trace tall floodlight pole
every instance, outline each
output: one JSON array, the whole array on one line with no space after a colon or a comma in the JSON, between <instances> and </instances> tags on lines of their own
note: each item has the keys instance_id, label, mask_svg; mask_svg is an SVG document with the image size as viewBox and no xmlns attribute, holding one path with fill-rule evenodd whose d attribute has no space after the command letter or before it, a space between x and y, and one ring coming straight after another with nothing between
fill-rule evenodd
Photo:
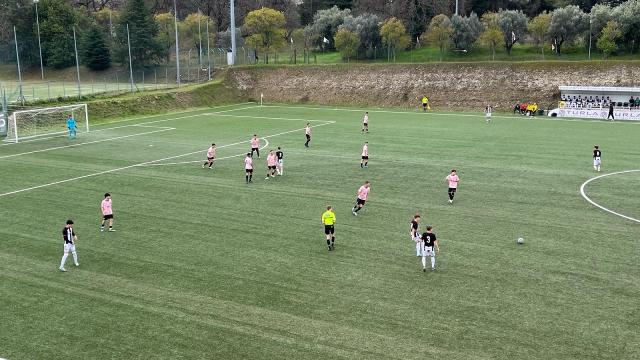
<instances>
[{"instance_id":1,"label":"tall floodlight pole","mask_svg":"<svg viewBox=\"0 0 640 360\"><path fill-rule=\"evenodd\" d=\"M199 46L199 63L200 69L202 66L202 47L201 28L201 19L202 15L200 9L198 9L198 26Z\"/></svg>"},{"instance_id":2,"label":"tall floodlight pole","mask_svg":"<svg viewBox=\"0 0 640 360\"><path fill-rule=\"evenodd\" d=\"M234 0L230 0L230 18L231 34L232 56L232 60L230 65L234 65L235 64L236 52L236 36L235 17Z\"/></svg>"},{"instance_id":3,"label":"tall floodlight pole","mask_svg":"<svg viewBox=\"0 0 640 360\"><path fill-rule=\"evenodd\" d=\"M33 1L35 5L36 16L37 28L38 41L39 47L40 63L41 71L41 78L44 79L43 64L42 52L41 43L40 32L39 23L38 4L39 0L33 0Z\"/></svg>"},{"instance_id":4,"label":"tall floodlight pole","mask_svg":"<svg viewBox=\"0 0 640 360\"><path fill-rule=\"evenodd\" d=\"M455 5L455 15L456 15L460 14L458 12L459 7L458 0L456 0Z\"/></svg>"},{"instance_id":5,"label":"tall floodlight pole","mask_svg":"<svg viewBox=\"0 0 640 360\"><path fill-rule=\"evenodd\" d=\"M591 56L592 38L592 17L590 16L589 22L590 26L589 35L589 47L588 56L589 60L591 60Z\"/></svg>"},{"instance_id":6,"label":"tall floodlight pole","mask_svg":"<svg viewBox=\"0 0 640 360\"><path fill-rule=\"evenodd\" d=\"M20 65L19 52L18 48L17 35L16 28L14 25L14 36L16 52L17 65L19 84L19 96L22 103L24 104L23 88L22 83L21 72Z\"/></svg>"},{"instance_id":7,"label":"tall floodlight pole","mask_svg":"<svg viewBox=\"0 0 640 360\"><path fill-rule=\"evenodd\" d=\"M131 91L133 94L134 90L133 75L132 67L132 63L131 50L130 42L129 27L127 23L127 30L128 50L129 55L130 75L130 83Z\"/></svg>"},{"instance_id":8,"label":"tall floodlight pole","mask_svg":"<svg viewBox=\"0 0 640 360\"><path fill-rule=\"evenodd\" d=\"M78 97L82 97L81 90L80 76L79 67L79 62L77 46L76 35L75 29L75 25L74 24L73 29L74 46L76 63L77 77Z\"/></svg>"},{"instance_id":9,"label":"tall floodlight pole","mask_svg":"<svg viewBox=\"0 0 640 360\"><path fill-rule=\"evenodd\" d=\"M211 68L210 49L210 45L209 26L209 19L207 19L206 27L207 45L207 51L208 71L208 79L210 82L211 78Z\"/></svg>"},{"instance_id":10,"label":"tall floodlight pole","mask_svg":"<svg viewBox=\"0 0 640 360\"><path fill-rule=\"evenodd\" d=\"M174 0L174 18L175 38L176 60L176 76L177 85L179 88L181 84L180 75L180 70L179 49L178 29L177 20L177 11L176 0Z\"/></svg>"}]
</instances>

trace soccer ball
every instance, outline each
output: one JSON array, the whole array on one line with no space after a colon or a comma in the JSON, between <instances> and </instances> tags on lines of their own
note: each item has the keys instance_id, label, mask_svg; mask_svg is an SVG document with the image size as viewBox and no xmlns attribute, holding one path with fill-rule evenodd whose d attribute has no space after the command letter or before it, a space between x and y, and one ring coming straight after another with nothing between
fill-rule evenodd
<instances>
[{"instance_id":1,"label":"soccer ball","mask_svg":"<svg viewBox=\"0 0 640 360\"><path fill-rule=\"evenodd\" d=\"M519 237L517 240L517 243L520 244L524 244L525 241L523 237Z\"/></svg>"}]
</instances>

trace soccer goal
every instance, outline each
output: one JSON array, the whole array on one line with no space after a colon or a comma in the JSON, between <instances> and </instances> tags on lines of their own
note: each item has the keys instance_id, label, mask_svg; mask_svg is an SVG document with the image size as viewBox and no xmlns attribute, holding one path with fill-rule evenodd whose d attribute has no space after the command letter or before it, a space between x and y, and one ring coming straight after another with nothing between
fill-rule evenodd
<instances>
[{"instance_id":1,"label":"soccer goal","mask_svg":"<svg viewBox=\"0 0 640 360\"><path fill-rule=\"evenodd\" d=\"M16 111L8 117L8 129L5 141L12 142L17 142L35 138L67 133L67 120L69 115L75 119L78 132L89 132L89 120L87 106L86 104L76 104L63 106Z\"/></svg>"}]
</instances>

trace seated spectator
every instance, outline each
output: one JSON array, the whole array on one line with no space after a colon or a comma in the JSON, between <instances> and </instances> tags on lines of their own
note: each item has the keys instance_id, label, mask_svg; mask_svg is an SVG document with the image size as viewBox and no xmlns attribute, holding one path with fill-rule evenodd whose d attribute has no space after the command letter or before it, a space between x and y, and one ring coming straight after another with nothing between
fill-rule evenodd
<instances>
[{"instance_id":1,"label":"seated spectator","mask_svg":"<svg viewBox=\"0 0 640 360\"><path fill-rule=\"evenodd\" d=\"M533 114L531 115L535 115L535 114L538 110L538 104L534 102L533 107Z\"/></svg>"},{"instance_id":2,"label":"seated spectator","mask_svg":"<svg viewBox=\"0 0 640 360\"><path fill-rule=\"evenodd\" d=\"M594 100L592 95L590 95L588 101L588 103L594 103Z\"/></svg>"},{"instance_id":3,"label":"seated spectator","mask_svg":"<svg viewBox=\"0 0 640 360\"><path fill-rule=\"evenodd\" d=\"M632 95L629 101L629 105L631 109L632 108L635 106L635 100L633 96Z\"/></svg>"},{"instance_id":4,"label":"seated spectator","mask_svg":"<svg viewBox=\"0 0 640 360\"><path fill-rule=\"evenodd\" d=\"M514 114L518 112L520 112L520 103L516 103L514 107L513 112Z\"/></svg>"},{"instance_id":5,"label":"seated spectator","mask_svg":"<svg viewBox=\"0 0 640 360\"><path fill-rule=\"evenodd\" d=\"M566 101L566 97L563 93L561 96L561 101L565 101L566 103L567 99Z\"/></svg>"},{"instance_id":6,"label":"seated spectator","mask_svg":"<svg viewBox=\"0 0 640 360\"><path fill-rule=\"evenodd\" d=\"M640 96L637 96L635 100L635 106L636 108L640 108Z\"/></svg>"},{"instance_id":7,"label":"seated spectator","mask_svg":"<svg viewBox=\"0 0 640 360\"><path fill-rule=\"evenodd\" d=\"M527 112L526 111L528 104L526 103L521 103L520 106L520 114L523 115Z\"/></svg>"},{"instance_id":8,"label":"seated spectator","mask_svg":"<svg viewBox=\"0 0 640 360\"><path fill-rule=\"evenodd\" d=\"M534 104L528 104L525 111L526 116L532 116L534 113Z\"/></svg>"}]
</instances>

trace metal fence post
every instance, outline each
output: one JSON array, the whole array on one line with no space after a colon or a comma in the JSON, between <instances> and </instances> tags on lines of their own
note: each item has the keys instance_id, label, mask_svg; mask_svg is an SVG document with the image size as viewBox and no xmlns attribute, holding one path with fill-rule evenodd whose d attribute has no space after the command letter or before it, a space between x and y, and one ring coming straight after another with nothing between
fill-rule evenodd
<instances>
[{"instance_id":1,"label":"metal fence post","mask_svg":"<svg viewBox=\"0 0 640 360\"><path fill-rule=\"evenodd\" d=\"M63 93L63 97L66 98L66 91L65 82L66 81L62 80Z\"/></svg>"},{"instance_id":2,"label":"metal fence post","mask_svg":"<svg viewBox=\"0 0 640 360\"><path fill-rule=\"evenodd\" d=\"M47 81L47 96L49 101L51 100L50 85L50 81Z\"/></svg>"}]
</instances>

